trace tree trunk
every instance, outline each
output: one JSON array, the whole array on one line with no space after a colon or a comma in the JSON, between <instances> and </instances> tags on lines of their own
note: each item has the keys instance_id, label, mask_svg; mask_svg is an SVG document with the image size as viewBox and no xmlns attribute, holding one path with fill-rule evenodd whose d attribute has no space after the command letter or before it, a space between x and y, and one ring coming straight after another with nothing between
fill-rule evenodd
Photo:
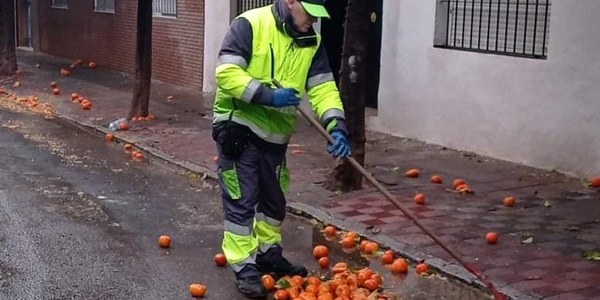
<instances>
[{"instance_id":1,"label":"tree trunk","mask_svg":"<svg viewBox=\"0 0 600 300\"><path fill-rule=\"evenodd\" d=\"M16 48L15 37L15 4L14 0L0 0L0 35L1 33L0 42L0 75L14 75L17 70Z\"/></svg>"},{"instance_id":2,"label":"tree trunk","mask_svg":"<svg viewBox=\"0 0 600 300\"><path fill-rule=\"evenodd\" d=\"M128 119L138 115L144 116L148 116L149 112L149 101L151 80L152 60L152 1L142 0L138 0L137 25L136 63L134 91L129 114Z\"/></svg>"},{"instance_id":3,"label":"tree trunk","mask_svg":"<svg viewBox=\"0 0 600 300\"><path fill-rule=\"evenodd\" d=\"M345 110L352 147L352 155L360 164L364 166L365 148L365 128L366 78L367 44L369 32L371 1L365 0L349 0L346 10L344 39L340 77L340 91L345 103ZM331 189L336 188L345 191L361 189L363 177L361 173L354 169L349 162L345 161L340 165L329 175L327 186Z\"/></svg>"}]
</instances>

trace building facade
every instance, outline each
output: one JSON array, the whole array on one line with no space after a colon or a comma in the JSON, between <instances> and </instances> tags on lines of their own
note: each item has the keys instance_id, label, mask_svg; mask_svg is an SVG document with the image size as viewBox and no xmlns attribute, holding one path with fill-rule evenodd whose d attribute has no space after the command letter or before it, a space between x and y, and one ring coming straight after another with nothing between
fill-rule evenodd
<instances>
[{"instance_id":1,"label":"building facade","mask_svg":"<svg viewBox=\"0 0 600 300\"><path fill-rule=\"evenodd\" d=\"M371 19L382 23L379 80L375 113L367 122L370 129L524 164L581 176L600 174L600 84L600 61L594 56L600 45L600 17L600 0L468 0L383 0L382 15L372 13ZM101 65L132 74L135 60L136 0L48 0L44 1L18 0L18 44L53 55L72 59L95 60ZM249 6L263 5L271 0L153 0L155 7L153 42L153 77L159 80L197 88L209 93L215 91L214 71L221 42L233 17Z\"/></svg>"},{"instance_id":2,"label":"building facade","mask_svg":"<svg viewBox=\"0 0 600 300\"><path fill-rule=\"evenodd\" d=\"M600 68L600 61L596 57L600 42L600 0L540 0L536 1L510 0L461 1L451 0L397 0L384 2L382 62L378 114L369 120L369 126L374 130L483 154L511 161L581 176L600 175Z\"/></svg>"},{"instance_id":3,"label":"building facade","mask_svg":"<svg viewBox=\"0 0 600 300\"><path fill-rule=\"evenodd\" d=\"M55 56L74 60L95 61L101 66L129 73L135 72L135 50L137 23L137 0L48 0L42 1L17 0L18 45ZM204 0L154 0L153 37L153 78L159 80L185 86L201 89L203 76Z\"/></svg>"}]
</instances>

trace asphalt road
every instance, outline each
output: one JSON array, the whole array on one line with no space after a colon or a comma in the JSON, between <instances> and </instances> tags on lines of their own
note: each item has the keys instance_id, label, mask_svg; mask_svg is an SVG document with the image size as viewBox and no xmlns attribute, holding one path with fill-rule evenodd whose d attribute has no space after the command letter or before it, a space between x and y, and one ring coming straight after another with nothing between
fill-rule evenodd
<instances>
[{"instance_id":1,"label":"asphalt road","mask_svg":"<svg viewBox=\"0 0 600 300\"><path fill-rule=\"evenodd\" d=\"M214 266L213 256L220 251L222 233L222 216L220 199L213 183L205 181L197 175L150 158L135 162L120 143L107 143L102 136L56 119L48 120L38 115L0 109L0 299L191 299L188 288L191 283L204 283L208 288L207 299L230 300L245 299L236 289L231 270ZM312 246L322 243L330 247L331 262L348 261L355 267L370 266L385 276L386 290L403 295L400 299L489 299L485 294L454 281L436 277L425 278L409 272L408 276L393 277L377 260L371 262L356 253L349 254L342 251L338 241L326 241L321 232L306 220L288 216L283 228L285 254L293 261L301 262L316 274L323 274L312 256ZM171 249L161 249L156 240L163 233L172 237Z\"/></svg>"},{"instance_id":2,"label":"asphalt road","mask_svg":"<svg viewBox=\"0 0 600 300\"><path fill-rule=\"evenodd\" d=\"M190 283L199 282L206 284L210 292L208 299L243 299L236 291L231 270L215 267L211 258L219 251L222 232L221 202L209 185L196 176L147 159L141 162L133 161L120 144L106 144L101 136L88 133L54 120L46 120L36 115L10 113L0 109L0 237L0 299L189 299L188 287ZM165 250L157 246L157 239L160 234L169 234L173 241L171 249Z\"/></svg>"}]
</instances>

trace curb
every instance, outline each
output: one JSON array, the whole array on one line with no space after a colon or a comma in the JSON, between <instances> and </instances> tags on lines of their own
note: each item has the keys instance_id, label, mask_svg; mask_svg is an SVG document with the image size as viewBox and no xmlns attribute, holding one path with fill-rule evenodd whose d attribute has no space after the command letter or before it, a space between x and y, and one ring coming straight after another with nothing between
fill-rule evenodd
<instances>
[{"instance_id":1,"label":"curb","mask_svg":"<svg viewBox=\"0 0 600 300\"><path fill-rule=\"evenodd\" d=\"M487 287L473 274L460 265L430 255L418 250L414 247L394 240L386 235L379 235L371 233L369 230L357 228L365 228L365 224L350 220L343 220L332 215L324 210L301 202L293 201L287 201L287 208L288 213L302 217L315 219L320 222L332 225L342 230L349 231L356 231L360 236L376 242L385 248L388 248L413 262L417 262L422 260L426 260L428 265L439 272L441 274L483 291L487 291ZM496 284L496 288L510 299L529 300L534 300L541 299L544 297L528 295L505 284Z\"/></svg>"}]
</instances>

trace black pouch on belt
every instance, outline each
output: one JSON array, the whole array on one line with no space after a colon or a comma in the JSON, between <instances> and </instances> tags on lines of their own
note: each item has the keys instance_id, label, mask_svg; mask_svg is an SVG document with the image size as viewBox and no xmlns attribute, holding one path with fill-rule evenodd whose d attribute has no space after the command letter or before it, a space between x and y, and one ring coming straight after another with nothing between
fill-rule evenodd
<instances>
[{"instance_id":1,"label":"black pouch on belt","mask_svg":"<svg viewBox=\"0 0 600 300\"><path fill-rule=\"evenodd\" d=\"M226 156L230 158L235 159L239 158L243 152L248 146L250 138L251 132L248 127L231 122L227 122L221 129L217 136L217 141L221 148L222 153Z\"/></svg>"}]
</instances>

